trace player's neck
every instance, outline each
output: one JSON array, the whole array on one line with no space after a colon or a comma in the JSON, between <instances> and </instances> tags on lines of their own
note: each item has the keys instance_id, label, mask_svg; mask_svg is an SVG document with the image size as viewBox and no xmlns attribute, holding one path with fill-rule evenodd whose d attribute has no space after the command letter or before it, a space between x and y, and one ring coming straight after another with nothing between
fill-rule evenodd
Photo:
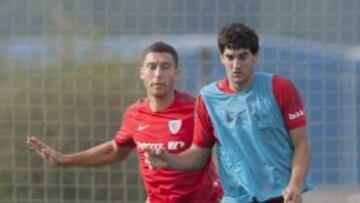
<instances>
[{"instance_id":1,"label":"player's neck","mask_svg":"<svg viewBox=\"0 0 360 203\"><path fill-rule=\"evenodd\" d=\"M230 89L235 92L240 92L249 88L252 84L254 78L253 76L248 79L248 80L240 82L236 82L232 81L229 79L228 78L229 83L229 85L228 83Z\"/></svg>"},{"instance_id":2,"label":"player's neck","mask_svg":"<svg viewBox=\"0 0 360 203\"><path fill-rule=\"evenodd\" d=\"M232 82L234 83L229 83L229 88L234 92L240 92L245 89L247 88L246 84L238 83Z\"/></svg>"},{"instance_id":3,"label":"player's neck","mask_svg":"<svg viewBox=\"0 0 360 203\"><path fill-rule=\"evenodd\" d=\"M149 106L152 112L153 110L154 112L163 110L170 106L173 102L175 97L175 94L173 90L172 92L162 97L148 96L149 100Z\"/></svg>"}]
</instances>

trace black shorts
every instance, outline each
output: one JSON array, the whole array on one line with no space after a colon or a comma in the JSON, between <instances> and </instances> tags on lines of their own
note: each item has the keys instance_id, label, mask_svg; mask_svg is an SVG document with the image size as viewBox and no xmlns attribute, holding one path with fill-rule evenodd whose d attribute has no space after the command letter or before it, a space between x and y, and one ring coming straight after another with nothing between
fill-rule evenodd
<instances>
[{"instance_id":1,"label":"black shorts","mask_svg":"<svg viewBox=\"0 0 360 203\"><path fill-rule=\"evenodd\" d=\"M283 196L280 196L276 197L269 199L262 203L282 203L284 202ZM262 202L260 202L254 197L252 201L249 203L260 203Z\"/></svg>"}]
</instances>

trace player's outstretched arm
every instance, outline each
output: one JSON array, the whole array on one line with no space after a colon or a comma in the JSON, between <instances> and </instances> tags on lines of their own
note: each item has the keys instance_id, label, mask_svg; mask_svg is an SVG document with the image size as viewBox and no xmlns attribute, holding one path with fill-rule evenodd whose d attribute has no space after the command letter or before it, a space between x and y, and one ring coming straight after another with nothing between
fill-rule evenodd
<instances>
[{"instance_id":1,"label":"player's outstretched arm","mask_svg":"<svg viewBox=\"0 0 360 203\"><path fill-rule=\"evenodd\" d=\"M115 151L112 141L105 142L99 145L86 150L75 153L69 154L63 154L55 150L39 139L35 137L29 137L26 141L28 147L32 149L43 158L43 160L53 165L58 166L99 166L114 163L121 160L125 158L130 154L131 148L117 148Z\"/></svg>"},{"instance_id":2,"label":"player's outstretched arm","mask_svg":"<svg viewBox=\"0 0 360 203\"><path fill-rule=\"evenodd\" d=\"M163 148L154 149L148 148L145 149L145 161L150 167L155 168L171 168L181 170L197 170L203 167L207 160L208 160L211 153L211 148L202 148L197 146L193 144L190 148L182 152L177 154L173 154L169 153Z\"/></svg>"}]
</instances>

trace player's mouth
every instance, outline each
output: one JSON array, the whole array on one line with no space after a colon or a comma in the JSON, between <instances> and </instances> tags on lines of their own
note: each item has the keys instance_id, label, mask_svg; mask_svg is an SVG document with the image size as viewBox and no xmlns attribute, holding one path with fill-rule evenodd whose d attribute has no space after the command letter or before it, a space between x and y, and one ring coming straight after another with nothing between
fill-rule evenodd
<instances>
[{"instance_id":1,"label":"player's mouth","mask_svg":"<svg viewBox=\"0 0 360 203\"><path fill-rule=\"evenodd\" d=\"M243 73L239 71L235 72L232 72L232 76L238 78L239 77L243 77Z\"/></svg>"},{"instance_id":2,"label":"player's mouth","mask_svg":"<svg viewBox=\"0 0 360 203\"><path fill-rule=\"evenodd\" d=\"M151 86L154 87L162 87L166 86L162 83L154 82L156 83L151 83Z\"/></svg>"}]
</instances>

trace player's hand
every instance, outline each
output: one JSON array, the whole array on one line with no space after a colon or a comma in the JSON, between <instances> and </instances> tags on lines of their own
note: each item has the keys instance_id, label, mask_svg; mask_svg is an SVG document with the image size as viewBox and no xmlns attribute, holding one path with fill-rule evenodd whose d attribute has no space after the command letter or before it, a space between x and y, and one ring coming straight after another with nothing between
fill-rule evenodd
<instances>
[{"instance_id":1,"label":"player's hand","mask_svg":"<svg viewBox=\"0 0 360 203\"><path fill-rule=\"evenodd\" d=\"M299 187L289 186L283 191L284 203L301 203L302 201L302 196L301 198L302 192L302 191Z\"/></svg>"},{"instance_id":2,"label":"player's hand","mask_svg":"<svg viewBox=\"0 0 360 203\"><path fill-rule=\"evenodd\" d=\"M157 149L151 148L144 148L145 163L149 165L150 169L158 168L162 168L169 167L169 158L170 154L163 148L155 148Z\"/></svg>"},{"instance_id":3,"label":"player's hand","mask_svg":"<svg viewBox=\"0 0 360 203\"><path fill-rule=\"evenodd\" d=\"M49 163L56 166L61 165L63 165L64 161L64 155L63 155L57 151L50 147L46 144L37 138L35 137L29 137L26 139L26 143L28 147L32 149L44 159L42 160L44 160Z\"/></svg>"}]
</instances>

